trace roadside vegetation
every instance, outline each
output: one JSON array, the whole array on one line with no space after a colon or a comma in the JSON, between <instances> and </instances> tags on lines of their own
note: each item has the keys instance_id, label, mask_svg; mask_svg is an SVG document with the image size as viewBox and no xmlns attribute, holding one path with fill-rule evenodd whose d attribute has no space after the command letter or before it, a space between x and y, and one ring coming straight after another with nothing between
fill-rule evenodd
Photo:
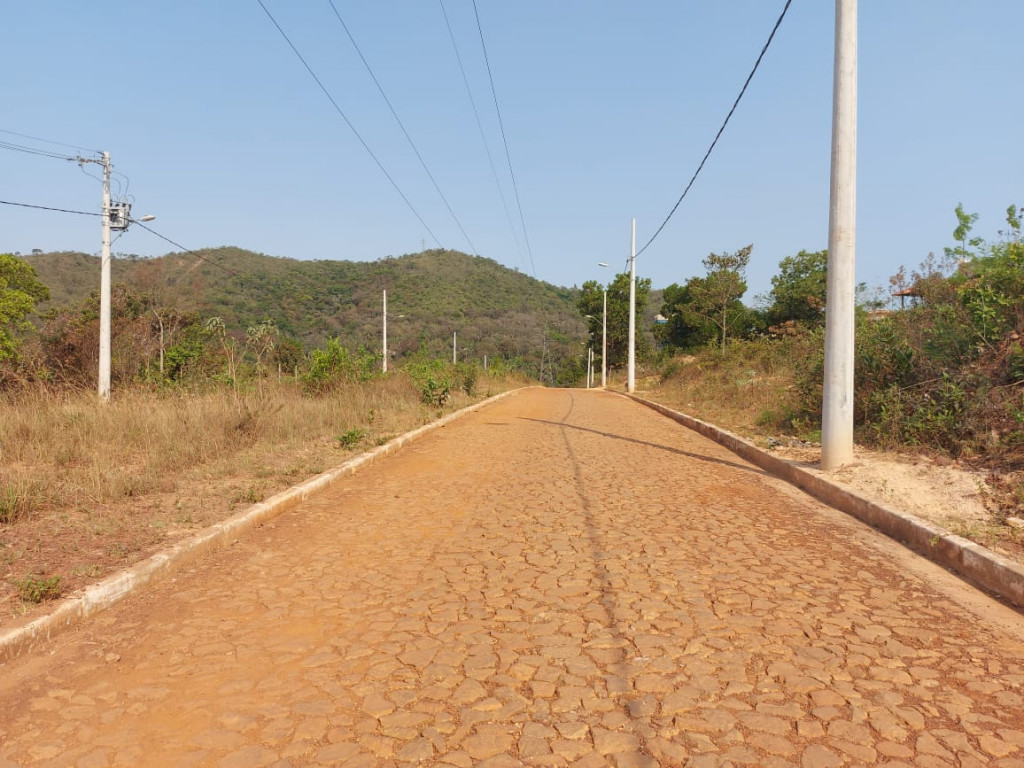
<instances>
[{"instance_id":1,"label":"roadside vegetation","mask_svg":"<svg viewBox=\"0 0 1024 768\"><path fill-rule=\"evenodd\" d=\"M891 279L890 295L872 295L861 285L856 322L855 427L858 444L891 451L922 453L987 469L993 494L988 503L997 523L1024 516L1024 251L1019 211L1013 205L1006 210L1006 226L995 243L971 236L977 216L957 206L953 245L910 271L901 267ZM826 252L801 252L783 260L769 293L754 308L743 305L745 248L727 260L713 254L704 262L707 274L665 289L661 313L666 321L653 329L662 349L661 356L649 356L647 385L659 398L704 419L758 438L783 435L811 442L820 441L820 410L823 369Z\"/></svg>"},{"instance_id":2,"label":"roadside vegetation","mask_svg":"<svg viewBox=\"0 0 1024 768\"><path fill-rule=\"evenodd\" d=\"M177 346L168 375L174 377L182 364L194 364L195 340L206 320L222 318L226 344L242 345L249 329L271 324L277 333L275 349L261 361L275 371L292 372L305 353L324 346L329 339L340 339L350 350L380 348L383 290L387 290L389 348L399 363L417 354L450 361L453 332L458 334L459 359L494 360L546 384L569 385L582 376L580 339L583 326L573 304L575 290L552 285L483 257L438 249L369 261L319 261L278 258L230 246L148 258L120 252L113 261L115 295L115 361L122 364L113 374L132 382L141 367L158 358L161 333L165 350ZM38 305L44 338L75 339L62 331L68 323L90 333L97 309L99 259L84 253L55 252L29 255L23 258L49 290L50 299ZM95 346L90 338L65 351L53 342L43 345L43 367L58 376L91 365Z\"/></svg>"},{"instance_id":3,"label":"roadside vegetation","mask_svg":"<svg viewBox=\"0 0 1024 768\"><path fill-rule=\"evenodd\" d=\"M107 406L99 407L94 391L33 389L0 396L0 619L24 611L24 603L57 596L133 562L174 541L443 414L522 383L517 377L434 362L360 380L316 379L317 387L310 389L311 378L271 378L234 387L221 384L188 391L139 387L117 393Z\"/></svg>"},{"instance_id":4,"label":"roadside vegetation","mask_svg":"<svg viewBox=\"0 0 1024 768\"><path fill-rule=\"evenodd\" d=\"M95 296L32 316L48 292L29 265L13 256L0 257L0 514L0 623L140 559L176 540L445 413L527 381L502 358L490 360L486 372L478 360L452 364L422 349L395 360L384 374L381 355L331 338L307 351L268 319L234 331L234 319L181 311L121 284L115 287L113 306L113 398L101 406L95 390L98 311Z\"/></svg>"}]
</instances>

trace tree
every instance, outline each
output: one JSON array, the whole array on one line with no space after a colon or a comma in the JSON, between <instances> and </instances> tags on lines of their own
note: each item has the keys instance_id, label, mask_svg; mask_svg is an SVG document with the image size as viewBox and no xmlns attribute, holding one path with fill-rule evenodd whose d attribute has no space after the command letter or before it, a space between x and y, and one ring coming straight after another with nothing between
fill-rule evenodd
<instances>
[{"instance_id":1,"label":"tree","mask_svg":"<svg viewBox=\"0 0 1024 768\"><path fill-rule=\"evenodd\" d=\"M709 254L702 263L707 271L706 277L700 281L690 281L691 310L699 317L714 324L720 333L721 346L724 351L729 330L748 314L740 301L747 288L745 273L753 246L750 244L733 253Z\"/></svg>"},{"instance_id":2,"label":"tree","mask_svg":"<svg viewBox=\"0 0 1024 768\"><path fill-rule=\"evenodd\" d=\"M37 278L34 268L11 254L0 254L0 361L17 359L20 340L16 334L31 327L26 318L34 311L36 304L49 298L48 288Z\"/></svg>"},{"instance_id":3,"label":"tree","mask_svg":"<svg viewBox=\"0 0 1024 768\"><path fill-rule=\"evenodd\" d=\"M246 329L246 348L255 356L255 367L257 375L264 373L263 366L263 359L275 348L280 332L273 320L265 320L258 324Z\"/></svg>"},{"instance_id":4,"label":"tree","mask_svg":"<svg viewBox=\"0 0 1024 768\"><path fill-rule=\"evenodd\" d=\"M629 301L630 273L619 273L607 287L607 328L608 368L619 367L625 364L628 351ZM602 340L602 320L604 288L596 281L587 281L582 286L576 302L578 310L585 316L589 333L589 341L599 360ZM648 301L651 284L650 278L636 278L636 309L637 327L636 350L638 358L642 359L651 352L645 334L641 332L641 321Z\"/></svg>"},{"instance_id":5,"label":"tree","mask_svg":"<svg viewBox=\"0 0 1024 768\"><path fill-rule=\"evenodd\" d=\"M1006 212L1006 220L1010 230L1001 232L1002 241L986 245L987 253L977 254L969 265L961 269L951 282L955 283L960 302L967 310L977 337L984 345L992 347L1007 333L1024 331L1024 245L1021 241L1021 224L1016 206L1011 205ZM980 237L970 240L980 245Z\"/></svg>"},{"instance_id":6,"label":"tree","mask_svg":"<svg viewBox=\"0 0 1024 768\"><path fill-rule=\"evenodd\" d=\"M827 275L827 250L812 252L801 250L796 255L786 257L779 263L780 273L772 278L770 296L772 303L768 310L768 320L770 324L777 325L790 321L798 322L813 328L824 324Z\"/></svg>"},{"instance_id":7,"label":"tree","mask_svg":"<svg viewBox=\"0 0 1024 768\"><path fill-rule=\"evenodd\" d=\"M978 213L969 213L964 212L963 204L959 203L955 209L958 224L953 233L954 239L959 243L955 248L944 248L947 257L957 263L964 263L975 258L975 249L982 245L983 239L979 237L969 237L974 224L978 218Z\"/></svg>"},{"instance_id":8,"label":"tree","mask_svg":"<svg viewBox=\"0 0 1024 768\"><path fill-rule=\"evenodd\" d=\"M699 315L693 309L693 288L704 282L705 278L693 277L683 285L673 283L663 290L663 302L660 313L665 319L665 323L655 327L656 338L667 347L678 349L692 349L706 345L716 338L716 330L715 325Z\"/></svg>"},{"instance_id":9,"label":"tree","mask_svg":"<svg viewBox=\"0 0 1024 768\"><path fill-rule=\"evenodd\" d=\"M230 333L221 317L217 316L208 319L205 324L205 330L218 340L226 366L226 378L237 390L238 384L238 368L242 360L244 350L239 350L238 340Z\"/></svg>"},{"instance_id":10,"label":"tree","mask_svg":"<svg viewBox=\"0 0 1024 768\"><path fill-rule=\"evenodd\" d=\"M154 320L154 331L157 336L159 347L158 368L160 379L165 377L165 351L174 343L175 335L180 331L196 321L196 317L181 310L178 305L179 292L173 290L167 276L167 261L161 260L145 264L145 268L134 270L134 281L141 291L149 307L149 311ZM127 256L132 261L139 261L135 254ZM124 257L125 253L117 256Z\"/></svg>"},{"instance_id":11,"label":"tree","mask_svg":"<svg viewBox=\"0 0 1024 768\"><path fill-rule=\"evenodd\" d=\"M305 361L305 353L301 342L292 337L282 336L277 340L272 353L272 362L276 363L279 372L292 373L297 374L298 369Z\"/></svg>"},{"instance_id":12,"label":"tree","mask_svg":"<svg viewBox=\"0 0 1024 768\"><path fill-rule=\"evenodd\" d=\"M99 328L99 292L97 291L78 304L52 308L43 315L39 335L46 368L60 380L79 385L95 382L98 366ZM148 299L136 293L127 285L114 283L111 293L111 375L114 382L131 381L148 367L157 350L154 325L148 317L149 310Z\"/></svg>"}]
</instances>

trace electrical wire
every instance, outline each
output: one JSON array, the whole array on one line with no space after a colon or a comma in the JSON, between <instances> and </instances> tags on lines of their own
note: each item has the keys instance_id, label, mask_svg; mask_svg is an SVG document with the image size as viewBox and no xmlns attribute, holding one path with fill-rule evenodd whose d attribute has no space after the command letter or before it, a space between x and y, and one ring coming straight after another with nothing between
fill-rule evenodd
<instances>
[{"instance_id":1,"label":"electrical wire","mask_svg":"<svg viewBox=\"0 0 1024 768\"><path fill-rule=\"evenodd\" d=\"M525 241L532 271L536 278L536 273L532 251L523 213L520 197L513 168L505 130L498 102L493 76L485 43L476 0L473 0L473 7L482 48L501 134L503 141L514 193L518 208Z\"/></svg>"},{"instance_id":2,"label":"electrical wire","mask_svg":"<svg viewBox=\"0 0 1024 768\"><path fill-rule=\"evenodd\" d=\"M98 155L102 154L101 151L87 148L76 145L60 142L50 140L4 129L0 129L0 133L16 136L44 143L76 149L85 152L94 153Z\"/></svg>"},{"instance_id":3,"label":"electrical wire","mask_svg":"<svg viewBox=\"0 0 1024 768\"><path fill-rule=\"evenodd\" d=\"M469 245L473 255L478 253L472 241L429 168L375 74L346 24L342 18L333 0L328 1L334 13L360 58L402 132L458 228Z\"/></svg>"},{"instance_id":4,"label":"electrical wire","mask_svg":"<svg viewBox=\"0 0 1024 768\"><path fill-rule=\"evenodd\" d=\"M442 244L384 166L352 123L305 59L266 6L262 0L256 0L262 9L335 109L382 172L405 203L438 246L443 248Z\"/></svg>"},{"instance_id":5,"label":"electrical wire","mask_svg":"<svg viewBox=\"0 0 1024 768\"><path fill-rule=\"evenodd\" d=\"M479 133L488 159L489 164L501 201L504 212L511 231L519 261L525 265L521 248L518 237L498 175L492 154L490 150L477 106L468 79L443 0L439 0L441 8L461 74L474 114Z\"/></svg>"},{"instance_id":6,"label":"electrical wire","mask_svg":"<svg viewBox=\"0 0 1024 768\"><path fill-rule=\"evenodd\" d=\"M205 262L234 276L238 276L238 273L222 265L203 256L199 253L185 247L147 226L143 223L135 219L129 219L130 223L138 225L152 234L174 246L184 252L188 253ZM81 211L0 200L0 204L50 211L90 216L101 217L101 213ZM123 236L123 231L111 242L111 245Z\"/></svg>"},{"instance_id":7,"label":"electrical wire","mask_svg":"<svg viewBox=\"0 0 1024 768\"><path fill-rule=\"evenodd\" d=\"M85 164L79 164L79 168L83 174L92 179L101 183L102 184L103 180L101 177L88 172L85 167Z\"/></svg>"},{"instance_id":8,"label":"electrical wire","mask_svg":"<svg viewBox=\"0 0 1024 768\"><path fill-rule=\"evenodd\" d=\"M4 141L0 141L0 149L22 152L27 154L46 157L68 161L77 161L77 157L70 156L39 149Z\"/></svg>"},{"instance_id":9,"label":"electrical wire","mask_svg":"<svg viewBox=\"0 0 1024 768\"><path fill-rule=\"evenodd\" d=\"M728 123L745 93L782 22L793 0L786 0L784 7L763 47L732 106L704 156L693 175L680 196L662 223L651 237L635 255L638 256L645 251L658 236L668 223L692 187L723 133Z\"/></svg>"},{"instance_id":10,"label":"electrical wire","mask_svg":"<svg viewBox=\"0 0 1024 768\"><path fill-rule=\"evenodd\" d=\"M125 182L122 193L120 193L125 200L131 199L134 203L134 195L129 195L129 191L131 186L131 179L125 174L121 172L112 170L112 176L119 176L123 178Z\"/></svg>"},{"instance_id":11,"label":"electrical wire","mask_svg":"<svg viewBox=\"0 0 1024 768\"><path fill-rule=\"evenodd\" d=\"M101 217L101 213L74 210L52 207L36 205L0 200L0 204L35 209L67 213L81 215Z\"/></svg>"},{"instance_id":12,"label":"electrical wire","mask_svg":"<svg viewBox=\"0 0 1024 768\"><path fill-rule=\"evenodd\" d=\"M237 272L226 267L201 255L201 254L185 247L154 230L150 227L138 220L134 219L129 219L130 223L135 224L150 232L150 233L174 246L184 252L193 255L198 259L227 273L233 276L238 276Z\"/></svg>"}]
</instances>

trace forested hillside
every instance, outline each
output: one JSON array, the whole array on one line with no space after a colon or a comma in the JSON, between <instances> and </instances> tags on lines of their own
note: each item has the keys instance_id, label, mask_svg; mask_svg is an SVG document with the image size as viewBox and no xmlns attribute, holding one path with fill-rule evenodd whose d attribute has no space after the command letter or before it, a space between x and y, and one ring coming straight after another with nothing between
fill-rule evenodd
<instances>
[{"instance_id":1,"label":"forested hillside","mask_svg":"<svg viewBox=\"0 0 1024 768\"><path fill-rule=\"evenodd\" d=\"M450 353L453 333L457 333L460 357L514 360L532 375L550 378L554 369L573 368L583 352L584 326L574 305L574 290L556 287L505 267L492 260L455 251L433 250L370 262L334 261L305 261L274 257L230 247L146 259L122 255L114 261L113 280L151 304L170 312L222 318L228 331L240 332L270 320L285 338L295 339L308 350L336 336L348 347L380 348L383 290L388 290L389 348L399 360L423 348L435 357ZM40 253L26 258L50 292L51 300L40 311L85 301L98 290L99 258L83 253Z\"/></svg>"}]
</instances>

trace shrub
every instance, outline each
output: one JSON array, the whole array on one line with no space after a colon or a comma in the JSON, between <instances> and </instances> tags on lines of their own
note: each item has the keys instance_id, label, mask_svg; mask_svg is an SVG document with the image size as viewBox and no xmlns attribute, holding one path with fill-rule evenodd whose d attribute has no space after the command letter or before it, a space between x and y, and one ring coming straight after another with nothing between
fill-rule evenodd
<instances>
[{"instance_id":1,"label":"shrub","mask_svg":"<svg viewBox=\"0 0 1024 768\"><path fill-rule=\"evenodd\" d=\"M468 397L474 395L479 374L479 370L475 364L471 363L459 363L456 370L459 381L459 386Z\"/></svg>"},{"instance_id":2,"label":"shrub","mask_svg":"<svg viewBox=\"0 0 1024 768\"><path fill-rule=\"evenodd\" d=\"M364 437L368 434L366 430L356 427L352 427L334 438L338 442L338 447L342 449L352 449L356 447Z\"/></svg>"},{"instance_id":3,"label":"shrub","mask_svg":"<svg viewBox=\"0 0 1024 768\"><path fill-rule=\"evenodd\" d=\"M45 577L30 575L17 583L20 598L26 602L37 604L60 597L62 590L60 576Z\"/></svg>"},{"instance_id":4,"label":"shrub","mask_svg":"<svg viewBox=\"0 0 1024 768\"><path fill-rule=\"evenodd\" d=\"M380 356L360 347L354 355L336 338L329 338L322 349L314 349L310 354L309 370L303 375L303 384L307 392L312 393L330 391L351 382L366 382L380 376Z\"/></svg>"},{"instance_id":5,"label":"shrub","mask_svg":"<svg viewBox=\"0 0 1024 768\"><path fill-rule=\"evenodd\" d=\"M450 397L455 372L454 367L440 360L416 361L407 364L404 368L420 392L422 401L426 404L435 407L442 407Z\"/></svg>"}]
</instances>

